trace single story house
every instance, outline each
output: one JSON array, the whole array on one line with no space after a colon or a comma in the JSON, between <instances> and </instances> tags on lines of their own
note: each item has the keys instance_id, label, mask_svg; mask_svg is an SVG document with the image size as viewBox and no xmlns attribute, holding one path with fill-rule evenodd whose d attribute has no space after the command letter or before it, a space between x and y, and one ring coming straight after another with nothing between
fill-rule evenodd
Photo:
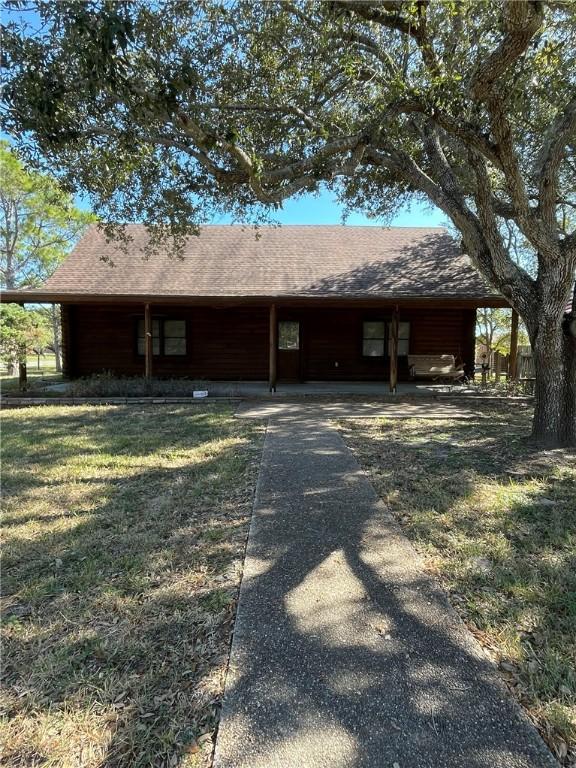
<instances>
[{"instance_id":1,"label":"single story house","mask_svg":"<svg viewBox=\"0 0 576 768\"><path fill-rule=\"evenodd\" d=\"M198 378L212 380L268 380L273 390L277 381L392 381L409 379L408 355L453 355L472 375L474 368L476 307L508 307L507 301L487 285L449 234L442 228L392 228L341 226L292 226L252 228L228 225L203 227L199 236L190 237L181 256L175 256L166 248L146 259L142 254L148 235L143 225L128 225L130 240L126 250L107 240L97 225L90 228L64 263L42 288L4 292L3 301L60 303L62 308L64 371L68 377L80 377L106 370L121 375Z\"/></svg>"}]
</instances>

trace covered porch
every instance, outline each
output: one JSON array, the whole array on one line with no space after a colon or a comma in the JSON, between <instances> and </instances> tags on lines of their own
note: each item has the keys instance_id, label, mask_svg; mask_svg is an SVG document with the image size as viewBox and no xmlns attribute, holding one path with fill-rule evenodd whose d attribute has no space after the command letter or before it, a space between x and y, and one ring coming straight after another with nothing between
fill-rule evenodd
<instances>
[{"instance_id":1,"label":"covered porch","mask_svg":"<svg viewBox=\"0 0 576 768\"><path fill-rule=\"evenodd\" d=\"M277 391L297 396L320 395L347 395L376 396L387 392L415 395L458 391L466 388L448 377L414 376L414 359L446 357L454 361L470 379L474 374L476 308L480 302L453 298L392 301L316 298L277 301L255 300L173 299L150 297L61 296L37 291L33 303L56 301L62 305L62 346L65 377L73 379L107 371L120 377L179 378L210 383L211 393L256 396ZM3 300L31 303L29 291L4 293ZM25 370L21 382L25 389Z\"/></svg>"}]
</instances>

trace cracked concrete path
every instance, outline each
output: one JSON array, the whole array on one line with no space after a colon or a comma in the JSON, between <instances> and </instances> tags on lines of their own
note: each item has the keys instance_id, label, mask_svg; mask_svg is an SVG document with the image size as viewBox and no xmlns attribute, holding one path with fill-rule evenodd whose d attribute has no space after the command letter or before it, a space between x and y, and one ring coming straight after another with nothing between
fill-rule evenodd
<instances>
[{"instance_id":1,"label":"cracked concrete path","mask_svg":"<svg viewBox=\"0 0 576 768\"><path fill-rule=\"evenodd\" d=\"M412 547L396 526L338 433L325 422L308 417L271 420L267 432L248 545L214 764L215 768L553 768L557 763L499 680L496 671L447 602L445 595L425 572Z\"/></svg>"}]
</instances>

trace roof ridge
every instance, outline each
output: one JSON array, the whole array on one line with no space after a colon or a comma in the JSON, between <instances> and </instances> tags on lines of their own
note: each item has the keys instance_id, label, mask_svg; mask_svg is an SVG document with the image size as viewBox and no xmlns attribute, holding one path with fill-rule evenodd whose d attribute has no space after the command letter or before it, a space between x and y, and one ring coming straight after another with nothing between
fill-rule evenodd
<instances>
[{"instance_id":1,"label":"roof ridge","mask_svg":"<svg viewBox=\"0 0 576 768\"><path fill-rule=\"evenodd\" d=\"M337 224L281 224L277 225L269 224L262 225L236 224L231 223L227 224L219 224L212 223L198 225L200 229L207 228L236 229L271 229L276 230L299 227L300 228L313 228L320 229L324 228L345 229L353 230L358 229L391 230L389 231L404 230L421 230L448 231L447 227L443 226L401 226L371 225L363 224L359 225ZM121 226L132 227L145 228L146 224L142 222L129 222ZM89 228L100 228L99 223L90 224Z\"/></svg>"}]
</instances>

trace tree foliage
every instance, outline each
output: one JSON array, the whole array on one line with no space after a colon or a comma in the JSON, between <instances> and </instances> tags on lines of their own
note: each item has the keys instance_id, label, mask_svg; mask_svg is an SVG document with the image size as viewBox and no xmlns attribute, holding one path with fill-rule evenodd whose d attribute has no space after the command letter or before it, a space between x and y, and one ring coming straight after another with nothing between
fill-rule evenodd
<instances>
[{"instance_id":1,"label":"tree foliage","mask_svg":"<svg viewBox=\"0 0 576 768\"><path fill-rule=\"evenodd\" d=\"M484 308L478 309L477 318L476 340L478 344L484 347L489 355L493 352L498 352L504 355L510 354L511 330L511 313L509 310L496 308ZM518 330L518 344L523 346L528 344L528 337L524 328L520 327Z\"/></svg>"},{"instance_id":2,"label":"tree foliage","mask_svg":"<svg viewBox=\"0 0 576 768\"><path fill-rule=\"evenodd\" d=\"M107 222L142 218L164 230L187 231L217 208L256 215L261 203L273 208L289 196L331 184L348 204L385 216L413 193L428 197L456 221L470 250L495 284L531 286L506 257L497 222L514 221L536 251L548 240L573 256L574 233L560 233L561 212L573 204L576 175L573 148L576 113L576 11L572 4L478 2L199 2L168 1L158 6L133 2L38 2L43 25L34 35L9 24L4 44L12 73L7 90L6 125L33 158L38 149L68 184L89 190Z\"/></svg>"},{"instance_id":3,"label":"tree foliage","mask_svg":"<svg viewBox=\"0 0 576 768\"><path fill-rule=\"evenodd\" d=\"M37 2L41 24L31 32L14 20L5 31L5 54L10 73L5 94L5 124L26 156L56 169L66 186L87 189L101 218L112 223L143 218L158 236L187 234L218 209L259 221L290 197L330 186L345 204L385 219L409 198L422 197L437 205L458 229L464 247L488 281L505 295L524 318L542 375L537 400L549 403L547 416L536 415L541 430L547 420L557 434L568 415L576 440L576 407L567 388L576 354L562 337L561 324L576 268L576 234L570 214L576 207L576 3L499 0L333 0L329 2L226 0L166 0L160 4L98 0L80 2ZM506 246L510 227L524 240L533 272L513 260Z\"/></svg>"},{"instance_id":4,"label":"tree foliage","mask_svg":"<svg viewBox=\"0 0 576 768\"><path fill-rule=\"evenodd\" d=\"M3 361L7 362L12 366L18 362L26 362L26 357L28 353L46 348L51 343L51 329L44 315L38 311L30 310L14 304L1 304L0 309L0 355Z\"/></svg>"},{"instance_id":5,"label":"tree foliage","mask_svg":"<svg viewBox=\"0 0 576 768\"><path fill-rule=\"evenodd\" d=\"M12 289L25 285L32 286L39 284L49 277L68 252L87 225L95 219L92 215L75 207L70 195L62 191L54 179L46 175L28 170L4 141L0 143L0 287Z\"/></svg>"}]
</instances>

